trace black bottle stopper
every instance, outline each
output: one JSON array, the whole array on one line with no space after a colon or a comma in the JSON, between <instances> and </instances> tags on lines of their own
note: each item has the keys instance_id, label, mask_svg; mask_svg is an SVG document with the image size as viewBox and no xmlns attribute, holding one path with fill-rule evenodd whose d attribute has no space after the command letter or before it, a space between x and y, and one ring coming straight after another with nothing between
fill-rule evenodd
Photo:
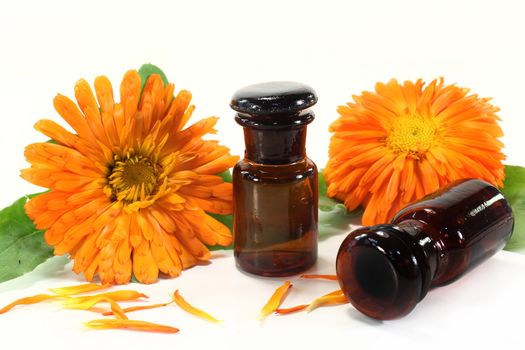
<instances>
[{"instance_id":1,"label":"black bottle stopper","mask_svg":"<svg viewBox=\"0 0 525 350\"><path fill-rule=\"evenodd\" d=\"M306 110L317 102L317 96L314 90L310 86L300 83L283 81L281 82L269 82L250 85L240 89L233 96L230 104L231 108L238 112L236 119L238 123L244 126L267 128L289 127L295 125L306 125L314 119L314 114L310 111L304 114L304 110Z\"/></svg>"},{"instance_id":2,"label":"black bottle stopper","mask_svg":"<svg viewBox=\"0 0 525 350\"><path fill-rule=\"evenodd\" d=\"M314 90L309 86L301 83L283 81L285 82L268 82L251 85L242 88L233 95L230 105L232 109L238 112L235 117L237 123L244 127L246 146L246 157L258 163L265 164L285 164L297 161L305 157L305 149L306 125L313 121L315 115L309 108L317 102L317 96Z\"/></svg>"}]
</instances>

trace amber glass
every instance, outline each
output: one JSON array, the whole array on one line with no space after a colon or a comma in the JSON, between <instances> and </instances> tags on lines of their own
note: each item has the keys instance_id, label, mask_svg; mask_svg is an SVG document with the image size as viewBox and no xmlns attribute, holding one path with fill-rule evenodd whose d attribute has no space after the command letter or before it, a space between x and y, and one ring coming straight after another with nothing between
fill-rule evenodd
<instances>
[{"instance_id":1,"label":"amber glass","mask_svg":"<svg viewBox=\"0 0 525 350\"><path fill-rule=\"evenodd\" d=\"M274 277L293 275L303 272L313 265L317 258L317 231L318 209L317 169L314 163L306 157L305 145L306 127L314 118L314 113L306 109L315 103L316 97L310 88L299 83L278 83L259 84L239 90L232 100L232 108L239 112L236 116L236 122L243 126L246 147L245 156L233 169L234 214L234 254L237 266L244 271L258 275Z\"/></svg>"},{"instance_id":2,"label":"amber glass","mask_svg":"<svg viewBox=\"0 0 525 350\"><path fill-rule=\"evenodd\" d=\"M397 318L408 314L426 294L430 287L450 283L504 247L513 232L514 220L511 208L497 188L481 180L471 179L456 182L402 209L395 217L390 225L379 225L361 228L354 231L344 240L338 253L336 267L340 285L352 304L359 310L370 317L383 320Z\"/></svg>"},{"instance_id":3,"label":"amber glass","mask_svg":"<svg viewBox=\"0 0 525 350\"><path fill-rule=\"evenodd\" d=\"M235 242L234 253L237 263L241 269L254 274L266 276L286 276L303 272L315 263L317 255L317 170L313 162L306 158L289 165L267 165L256 163L246 159L238 163L234 170L234 185L235 207L234 226Z\"/></svg>"}]
</instances>

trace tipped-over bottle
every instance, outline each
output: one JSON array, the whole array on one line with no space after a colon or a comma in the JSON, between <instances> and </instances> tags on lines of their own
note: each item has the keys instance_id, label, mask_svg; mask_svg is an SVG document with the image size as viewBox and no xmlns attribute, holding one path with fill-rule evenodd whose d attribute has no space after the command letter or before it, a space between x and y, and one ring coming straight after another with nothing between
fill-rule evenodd
<instances>
[{"instance_id":1,"label":"tipped-over bottle","mask_svg":"<svg viewBox=\"0 0 525 350\"><path fill-rule=\"evenodd\" d=\"M348 235L339 249L336 266L339 283L352 304L361 312L373 318L384 320L398 318L408 314L426 294L430 287L446 284L455 280L467 271L485 260L504 247L513 232L514 220L511 208L502 194L497 188L481 180L472 179L455 182L417 202L410 204L398 213L390 224L359 228Z\"/></svg>"}]
</instances>

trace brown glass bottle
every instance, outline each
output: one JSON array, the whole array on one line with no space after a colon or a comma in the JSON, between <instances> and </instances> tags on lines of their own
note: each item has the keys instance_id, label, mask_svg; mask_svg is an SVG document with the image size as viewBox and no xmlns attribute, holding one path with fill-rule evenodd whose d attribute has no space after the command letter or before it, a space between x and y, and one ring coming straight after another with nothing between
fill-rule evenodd
<instances>
[{"instance_id":1,"label":"brown glass bottle","mask_svg":"<svg viewBox=\"0 0 525 350\"><path fill-rule=\"evenodd\" d=\"M502 249L512 234L514 220L511 208L497 188L481 180L471 179L456 182L402 209L395 217L390 225L379 225L357 229L348 235L339 249L336 266L339 283L352 304L360 311L373 318L384 320L397 318L408 314L426 294L430 287L446 284L453 281L472 268Z\"/></svg>"},{"instance_id":2,"label":"brown glass bottle","mask_svg":"<svg viewBox=\"0 0 525 350\"><path fill-rule=\"evenodd\" d=\"M317 96L311 88L302 84L290 82L272 82L248 86L236 92L232 98L231 107L238 112L235 119L243 127L246 146L245 157L233 168L234 218L234 254L237 266L247 272L264 276L287 276L303 272L312 266L317 258L317 218L318 212L317 169L314 163L306 157L305 147L306 127L314 118L314 114L309 108L317 102Z\"/></svg>"}]
</instances>

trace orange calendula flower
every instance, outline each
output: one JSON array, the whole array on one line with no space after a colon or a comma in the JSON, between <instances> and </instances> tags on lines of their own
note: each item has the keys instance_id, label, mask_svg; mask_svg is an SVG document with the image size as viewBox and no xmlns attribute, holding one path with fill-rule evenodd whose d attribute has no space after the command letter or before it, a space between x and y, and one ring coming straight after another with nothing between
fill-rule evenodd
<instances>
[{"instance_id":1,"label":"orange calendula flower","mask_svg":"<svg viewBox=\"0 0 525 350\"><path fill-rule=\"evenodd\" d=\"M180 294L178 290L176 290L173 295L173 300L180 308L189 313L204 319L213 323L219 323L222 322L209 314L193 306L186 301Z\"/></svg>"},{"instance_id":2,"label":"orange calendula flower","mask_svg":"<svg viewBox=\"0 0 525 350\"><path fill-rule=\"evenodd\" d=\"M40 120L34 127L57 143L37 143L27 146L25 155L32 168L22 170L22 177L31 183L51 189L46 193L35 197L26 204L26 212L39 229L45 229L45 241L53 246L55 255L69 254L74 261L73 272L82 273L89 282L97 273L103 284L121 284L129 282L132 272L140 282L151 283L156 281L160 272L172 277L178 276L183 269L209 259L211 255L206 245L229 245L232 239L229 229L207 213L228 214L232 211L232 186L217 175L233 166L239 158L230 155L228 149L214 141L202 139L206 134L213 133L217 118L211 117L184 128L195 107L190 105L191 94L183 89L174 98L174 84L164 85L159 75L153 74L146 81L143 90L140 74L132 69L126 73L120 86L120 103L115 102L112 85L105 76L96 78L93 91L85 80L78 81L75 87L76 104L66 96L58 95L54 100L55 109L74 131L70 132L52 120Z\"/></svg>"},{"instance_id":3,"label":"orange calendula flower","mask_svg":"<svg viewBox=\"0 0 525 350\"><path fill-rule=\"evenodd\" d=\"M125 329L130 330L151 332L166 333L175 333L179 332L179 329L169 326L152 323L144 321L133 320L125 319L95 319L84 324L89 328L96 329Z\"/></svg>"},{"instance_id":4,"label":"orange calendula flower","mask_svg":"<svg viewBox=\"0 0 525 350\"><path fill-rule=\"evenodd\" d=\"M292 286L291 281L285 281L279 288L278 287L265 305L261 310L258 319L262 321L276 310L277 310L283 301L288 291Z\"/></svg>"},{"instance_id":5,"label":"orange calendula flower","mask_svg":"<svg viewBox=\"0 0 525 350\"><path fill-rule=\"evenodd\" d=\"M328 195L343 201L349 211L361 205L365 207L362 220L363 224L370 225L388 222L406 204L422 197L455 180L465 178L480 178L501 187L504 176L502 144L498 139L503 133L497 122L499 118L496 114L500 109L490 104L488 98L480 98L474 94L469 94L469 90L452 85L445 86L441 78L425 86L422 80L400 84L394 79L387 84L377 83L374 92L364 92L358 96L353 96L354 102L338 108L340 116L329 128L333 133L330 145L329 160L324 173L328 185Z\"/></svg>"}]
</instances>

